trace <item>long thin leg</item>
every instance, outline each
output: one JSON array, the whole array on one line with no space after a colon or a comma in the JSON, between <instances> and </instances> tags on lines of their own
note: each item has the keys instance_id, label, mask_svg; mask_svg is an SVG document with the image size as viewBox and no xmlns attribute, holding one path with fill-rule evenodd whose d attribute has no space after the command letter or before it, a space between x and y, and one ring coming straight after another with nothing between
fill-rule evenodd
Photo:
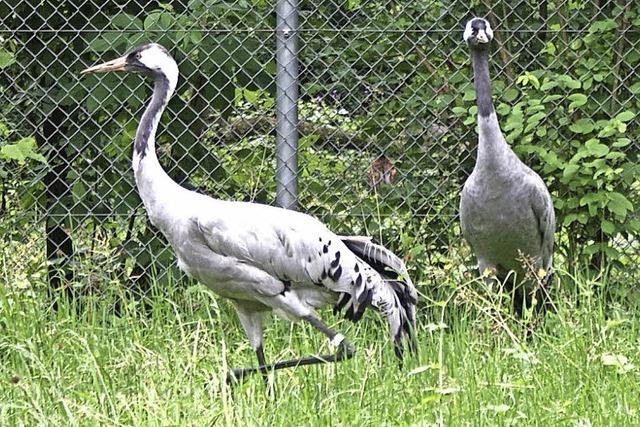
<instances>
[{"instance_id":1,"label":"long thin leg","mask_svg":"<svg viewBox=\"0 0 640 427\"><path fill-rule=\"evenodd\" d=\"M269 372L266 366L266 361L262 345L260 345L256 350L256 354L258 361L258 365L260 369L264 383L268 393L271 397L271 398L275 399L277 394L274 383L269 384Z\"/></svg>"},{"instance_id":2,"label":"long thin leg","mask_svg":"<svg viewBox=\"0 0 640 427\"><path fill-rule=\"evenodd\" d=\"M283 361L268 365L264 364L264 355L257 358L263 357L259 367L244 368L234 369L230 372L227 380L230 382L239 381L256 372L262 372L263 374L268 371L300 366L339 362L353 357L355 350L353 346L345 337L329 328L319 319L313 316L308 316L303 319L327 336L333 343L337 344L337 349L336 353L328 355L311 356Z\"/></svg>"},{"instance_id":3,"label":"long thin leg","mask_svg":"<svg viewBox=\"0 0 640 427\"><path fill-rule=\"evenodd\" d=\"M260 345L256 350L256 354L258 362L258 365L260 369L263 379L264 382L267 387L269 386L268 381L268 371L266 367L266 361L262 345Z\"/></svg>"},{"instance_id":4,"label":"long thin leg","mask_svg":"<svg viewBox=\"0 0 640 427\"><path fill-rule=\"evenodd\" d=\"M240 321L243 327L251 345L255 352L257 357L259 367L264 367L266 364L262 343L263 331L263 314L266 310L266 307L258 303L254 303L245 301L232 300L237 312ZM268 370L265 366L261 371L266 386L268 387ZM227 376L227 382L234 381L233 370Z\"/></svg>"}]
</instances>

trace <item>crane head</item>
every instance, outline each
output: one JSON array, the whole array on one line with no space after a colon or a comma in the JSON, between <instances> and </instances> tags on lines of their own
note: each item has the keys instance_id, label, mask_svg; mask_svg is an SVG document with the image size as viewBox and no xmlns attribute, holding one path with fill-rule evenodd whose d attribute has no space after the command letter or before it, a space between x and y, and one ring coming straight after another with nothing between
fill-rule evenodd
<instances>
[{"instance_id":1,"label":"crane head","mask_svg":"<svg viewBox=\"0 0 640 427\"><path fill-rule=\"evenodd\" d=\"M482 18L474 18L467 22L463 35L463 39L471 46L487 45L493 38L493 31L488 21Z\"/></svg>"},{"instance_id":2,"label":"crane head","mask_svg":"<svg viewBox=\"0 0 640 427\"><path fill-rule=\"evenodd\" d=\"M156 43L149 43L140 46L133 49L123 56L107 62L87 68L81 71L81 74L102 73L114 71L119 72L136 72L144 74L154 78L159 78L163 77L167 79L172 83L174 88L178 77L178 68L175 61L164 47Z\"/></svg>"}]
</instances>

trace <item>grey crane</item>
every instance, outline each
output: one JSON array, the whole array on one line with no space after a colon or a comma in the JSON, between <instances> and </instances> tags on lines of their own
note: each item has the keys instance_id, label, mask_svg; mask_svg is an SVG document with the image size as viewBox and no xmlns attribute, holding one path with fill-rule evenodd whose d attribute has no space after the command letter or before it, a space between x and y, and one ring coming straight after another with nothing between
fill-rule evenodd
<instances>
[{"instance_id":1,"label":"grey crane","mask_svg":"<svg viewBox=\"0 0 640 427\"><path fill-rule=\"evenodd\" d=\"M158 44L150 43L136 48L120 58L82 70L82 74L118 71L141 73L154 81L153 95L141 118L133 144L133 169L138 190L150 220L163 234L174 249L179 268L232 303L257 357L258 367L231 370L228 379L240 379L254 372L266 372L287 367L339 361L352 357L355 348L345 337L325 325L316 313L316 309L331 304L348 319L358 321L367 307L374 307L387 319L395 352L401 359L405 342L413 349L415 345L415 315L417 294L402 260L387 249L363 236L337 236L314 217L301 213L261 204L218 200L181 187L168 176L159 163L155 149L155 136L161 116L176 87L179 73L177 64L165 48ZM304 320L327 336L337 349L334 354L308 357L266 364L263 348L263 318L269 310L290 321Z\"/></svg>"},{"instance_id":2,"label":"grey crane","mask_svg":"<svg viewBox=\"0 0 640 427\"><path fill-rule=\"evenodd\" d=\"M540 176L523 163L509 147L501 131L492 102L488 60L488 47L494 35L488 20L473 17L466 25L463 37L470 49L473 67L473 77L477 101L478 146L475 167L463 187L460 203L460 216L462 232L476 256L480 272L492 271L498 279L504 282L507 290L513 292L515 313L520 316L531 301L531 293L537 292L537 301L542 302L543 290L536 286L522 260L527 259L537 275L543 270L546 284L550 280L554 245L555 216L551 197L547 188Z\"/></svg>"}]
</instances>

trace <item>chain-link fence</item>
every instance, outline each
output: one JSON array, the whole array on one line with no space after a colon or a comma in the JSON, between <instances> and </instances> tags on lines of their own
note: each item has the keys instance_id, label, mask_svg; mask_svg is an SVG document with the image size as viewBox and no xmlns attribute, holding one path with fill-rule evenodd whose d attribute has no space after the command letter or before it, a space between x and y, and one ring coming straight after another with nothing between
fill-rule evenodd
<instances>
[{"instance_id":1,"label":"chain-link fence","mask_svg":"<svg viewBox=\"0 0 640 427\"><path fill-rule=\"evenodd\" d=\"M442 266L461 246L457 216L459 189L473 167L475 156L475 105L468 48L462 41L463 24L473 15L487 16L495 30L490 62L495 102L505 136L517 153L542 175L553 193L559 220L558 259L569 266L584 260L596 268L613 259L621 271L632 272L638 260L638 125L640 4L633 1L510 1L482 2L324 0L298 2L297 54L298 110L298 202L301 210L316 215L340 233L370 233L407 257L419 279L427 279L428 266ZM48 262L52 285L63 283L62 276L87 286L105 279L144 280L152 268L172 265L172 254L147 222L130 170L131 145L137 123L150 92L149 83L137 76L112 75L80 77L79 71L89 65L112 58L143 42L156 41L167 47L179 63L181 80L164 116L158 138L159 159L172 178L184 185L219 198L275 203L276 135L277 120L276 107L276 0L202 0L155 2L38 1L0 2L0 91L1 181L0 228L4 235L4 266L32 275Z\"/></svg>"}]
</instances>

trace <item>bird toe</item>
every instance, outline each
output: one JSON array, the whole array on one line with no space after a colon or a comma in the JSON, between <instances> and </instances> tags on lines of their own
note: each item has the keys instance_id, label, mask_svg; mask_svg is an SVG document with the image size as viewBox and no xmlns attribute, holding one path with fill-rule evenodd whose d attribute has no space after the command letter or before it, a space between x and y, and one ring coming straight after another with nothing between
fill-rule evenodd
<instances>
[{"instance_id":1,"label":"bird toe","mask_svg":"<svg viewBox=\"0 0 640 427\"><path fill-rule=\"evenodd\" d=\"M355 348L348 340L344 339L345 340L342 340L338 346L336 354L340 360L346 359L350 359L355 353Z\"/></svg>"}]
</instances>

